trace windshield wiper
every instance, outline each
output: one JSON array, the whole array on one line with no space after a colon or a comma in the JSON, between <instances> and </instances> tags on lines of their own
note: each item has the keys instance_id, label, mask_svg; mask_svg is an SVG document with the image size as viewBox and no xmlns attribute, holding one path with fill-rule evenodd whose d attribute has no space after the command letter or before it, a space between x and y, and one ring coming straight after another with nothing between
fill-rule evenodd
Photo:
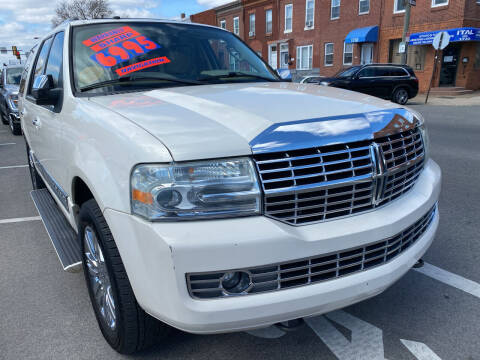
<instances>
[{"instance_id":1,"label":"windshield wiper","mask_svg":"<svg viewBox=\"0 0 480 360\"><path fill-rule=\"evenodd\" d=\"M202 77L196 80L202 81L211 80L215 80L225 78L240 78L245 77L257 79L272 82L279 82L283 80L272 78L266 77L264 76L247 73L235 71L233 72L229 72L224 74L214 75L209 75Z\"/></svg>"},{"instance_id":2,"label":"windshield wiper","mask_svg":"<svg viewBox=\"0 0 480 360\"><path fill-rule=\"evenodd\" d=\"M175 78L166 77L144 76L133 75L129 76L123 77L117 79L109 80L96 83L85 86L79 89L82 92L88 91L94 89L116 85L122 85L126 83L130 83L135 82L135 80L160 81L165 81L182 84L189 85L204 85L204 83L200 81L192 80L187 80Z\"/></svg>"}]
</instances>

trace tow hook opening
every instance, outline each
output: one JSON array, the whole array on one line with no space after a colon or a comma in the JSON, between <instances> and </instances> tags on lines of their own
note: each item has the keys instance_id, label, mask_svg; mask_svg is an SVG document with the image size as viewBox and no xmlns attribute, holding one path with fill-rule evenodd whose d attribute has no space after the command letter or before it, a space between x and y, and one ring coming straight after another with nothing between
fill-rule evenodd
<instances>
[{"instance_id":1,"label":"tow hook opening","mask_svg":"<svg viewBox=\"0 0 480 360\"><path fill-rule=\"evenodd\" d=\"M275 326L281 330L286 331L295 331L299 329L304 326L305 322L302 318L297 318L299 319L295 319L275 324Z\"/></svg>"},{"instance_id":2,"label":"tow hook opening","mask_svg":"<svg viewBox=\"0 0 480 360\"><path fill-rule=\"evenodd\" d=\"M424 266L424 261L423 259L419 259L415 264L413 267L414 268L420 268Z\"/></svg>"}]
</instances>

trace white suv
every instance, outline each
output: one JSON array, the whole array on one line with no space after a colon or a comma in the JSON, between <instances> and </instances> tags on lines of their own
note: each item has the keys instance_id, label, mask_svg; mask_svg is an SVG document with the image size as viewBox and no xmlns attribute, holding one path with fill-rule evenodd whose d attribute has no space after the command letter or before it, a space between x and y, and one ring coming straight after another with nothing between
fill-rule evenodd
<instances>
[{"instance_id":1,"label":"white suv","mask_svg":"<svg viewBox=\"0 0 480 360\"><path fill-rule=\"evenodd\" d=\"M439 167L428 157L428 140L422 117L409 109L365 95L332 88L282 82L273 70L238 38L221 28L154 20L106 19L95 21L75 21L60 26L44 37L26 66L21 83L19 105L34 190L32 195L65 270L80 270L82 266L98 323L108 343L120 353L132 353L154 343L172 327L194 333L218 333L258 328L331 311L379 294L402 276L421 258L433 240L439 221L437 206L441 175Z\"/></svg>"}]
</instances>

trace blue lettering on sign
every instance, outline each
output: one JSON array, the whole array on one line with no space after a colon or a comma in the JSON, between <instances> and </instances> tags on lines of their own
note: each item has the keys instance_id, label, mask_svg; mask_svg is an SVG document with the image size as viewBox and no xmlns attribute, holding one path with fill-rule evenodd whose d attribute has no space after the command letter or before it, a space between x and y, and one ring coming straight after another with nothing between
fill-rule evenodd
<instances>
[{"instance_id":1,"label":"blue lettering on sign","mask_svg":"<svg viewBox=\"0 0 480 360\"><path fill-rule=\"evenodd\" d=\"M409 45L423 45L432 44L434 39L435 35L442 31L446 31L450 36L450 42L467 41L480 41L480 28L457 28L455 29L441 30L429 32L415 33L410 35Z\"/></svg>"}]
</instances>

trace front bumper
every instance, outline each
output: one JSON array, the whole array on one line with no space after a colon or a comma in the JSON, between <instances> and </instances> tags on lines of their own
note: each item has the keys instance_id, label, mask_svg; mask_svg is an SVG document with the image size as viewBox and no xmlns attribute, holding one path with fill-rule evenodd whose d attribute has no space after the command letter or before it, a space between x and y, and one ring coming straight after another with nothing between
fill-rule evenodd
<instances>
[{"instance_id":1,"label":"front bumper","mask_svg":"<svg viewBox=\"0 0 480 360\"><path fill-rule=\"evenodd\" d=\"M411 247L388 263L371 269L336 279L305 286L265 293L208 300L193 299L188 292L184 274L251 267L293 260L354 247L388 238L406 229L428 212L437 201L440 192L441 174L437 164L430 159L413 189L407 194L388 205L368 213L318 224L295 227L261 216L232 219L167 223L150 223L131 215L107 209L104 214L114 236L139 304L151 315L173 326L189 332L200 333L211 333L235 331L267 326L278 322L320 314L352 304L380 293L406 273L425 252L433 241L439 220L437 211L429 228Z\"/></svg>"}]
</instances>

